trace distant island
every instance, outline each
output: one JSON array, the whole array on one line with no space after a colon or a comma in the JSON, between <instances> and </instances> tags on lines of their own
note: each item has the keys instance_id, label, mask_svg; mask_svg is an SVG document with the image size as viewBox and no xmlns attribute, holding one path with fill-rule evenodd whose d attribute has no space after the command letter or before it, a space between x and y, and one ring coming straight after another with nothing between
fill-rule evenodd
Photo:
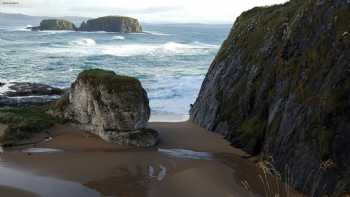
<instances>
[{"instance_id":1,"label":"distant island","mask_svg":"<svg viewBox=\"0 0 350 197\"><path fill-rule=\"evenodd\" d=\"M72 30L76 31L77 29L75 25L71 22L67 20L61 19L46 19L41 21L40 26L34 27L30 27L31 30L35 31L52 30Z\"/></svg>"},{"instance_id":2,"label":"distant island","mask_svg":"<svg viewBox=\"0 0 350 197\"><path fill-rule=\"evenodd\" d=\"M80 31L86 31L90 32L95 31L118 32L125 33L142 32L142 28L138 20L134 18L122 16L104 16L106 17L101 17L94 19L83 21L80 27L76 27L74 23L64 19L45 19L41 21L39 26L28 28L34 31L53 30L57 30L57 31L61 30Z\"/></svg>"}]
</instances>

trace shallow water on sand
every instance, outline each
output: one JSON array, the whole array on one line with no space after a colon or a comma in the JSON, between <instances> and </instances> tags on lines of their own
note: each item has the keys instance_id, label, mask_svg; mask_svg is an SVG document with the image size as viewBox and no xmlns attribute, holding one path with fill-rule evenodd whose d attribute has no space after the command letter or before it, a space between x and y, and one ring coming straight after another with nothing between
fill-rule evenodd
<instances>
[{"instance_id":1,"label":"shallow water on sand","mask_svg":"<svg viewBox=\"0 0 350 197\"><path fill-rule=\"evenodd\" d=\"M16 169L5 166L0 162L0 186L5 186L25 191L27 191L40 196L61 197L63 196L68 197L98 197L100 196L99 192L84 186L79 183L68 181L58 179L50 177L45 177L36 175Z\"/></svg>"}]
</instances>

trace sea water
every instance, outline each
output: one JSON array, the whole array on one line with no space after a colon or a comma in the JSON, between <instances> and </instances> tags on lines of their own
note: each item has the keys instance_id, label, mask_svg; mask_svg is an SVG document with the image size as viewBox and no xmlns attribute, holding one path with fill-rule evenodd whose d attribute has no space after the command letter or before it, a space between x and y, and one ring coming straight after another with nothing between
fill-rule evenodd
<instances>
[{"instance_id":1,"label":"sea water","mask_svg":"<svg viewBox=\"0 0 350 197\"><path fill-rule=\"evenodd\" d=\"M151 121L161 121L184 120L188 115L190 105L194 102L206 73L221 44L230 30L230 25L205 25L197 24L175 25L145 24L143 33L122 34L118 33L95 32L50 31L34 32L27 30L23 27L0 27L0 81L21 81L42 83L66 89L83 69L99 68L112 70L119 74L132 76L140 79L148 94L152 112Z\"/></svg>"}]
</instances>

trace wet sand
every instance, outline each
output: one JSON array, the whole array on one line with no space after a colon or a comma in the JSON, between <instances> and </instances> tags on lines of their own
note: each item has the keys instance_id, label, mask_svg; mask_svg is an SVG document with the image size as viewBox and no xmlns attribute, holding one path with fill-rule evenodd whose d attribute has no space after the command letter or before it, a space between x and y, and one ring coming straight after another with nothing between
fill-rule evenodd
<instances>
[{"instance_id":1,"label":"wet sand","mask_svg":"<svg viewBox=\"0 0 350 197\"><path fill-rule=\"evenodd\" d=\"M24 191L17 189L9 187L1 186L0 187L0 196L3 197L36 197L38 196L30 192Z\"/></svg>"},{"instance_id":2,"label":"wet sand","mask_svg":"<svg viewBox=\"0 0 350 197\"><path fill-rule=\"evenodd\" d=\"M53 140L40 143L34 146L28 146L9 150L1 155L0 166L26 173L27 177L29 172L35 179L30 187L10 185L19 189L25 189L42 196L50 194L50 196L126 196L130 197L157 196L179 197L188 196L195 197L230 196L266 196L274 190L282 196L286 195L285 186L272 178L266 178L267 182L273 183L268 191L264 181L260 181L259 174L262 178L264 174L252 160L245 159L246 154L240 150L234 148L219 135L207 131L189 122L179 123L150 123L150 127L160 132L161 141L158 147L147 149L140 149L109 144L94 136L69 125L57 125L49 131L53 136ZM59 150L40 153L37 148L50 148L46 150ZM51 188L50 191L38 191L40 187ZM0 185L6 181L4 176L0 176ZM71 188L66 194L61 193L67 187ZM34 154L30 152L28 148L35 148Z\"/></svg>"}]
</instances>

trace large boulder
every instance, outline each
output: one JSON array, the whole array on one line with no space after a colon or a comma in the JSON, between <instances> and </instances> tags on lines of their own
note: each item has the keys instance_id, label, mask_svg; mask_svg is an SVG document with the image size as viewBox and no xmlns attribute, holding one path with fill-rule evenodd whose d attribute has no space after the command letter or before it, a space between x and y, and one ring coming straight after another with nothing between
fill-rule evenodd
<instances>
[{"instance_id":1,"label":"large boulder","mask_svg":"<svg viewBox=\"0 0 350 197\"><path fill-rule=\"evenodd\" d=\"M57 30L55 31L62 30L68 30L73 31L77 30L76 26L71 22L63 19L47 19L41 21L40 26L31 28L32 30L36 31L53 30Z\"/></svg>"},{"instance_id":2,"label":"large boulder","mask_svg":"<svg viewBox=\"0 0 350 197\"><path fill-rule=\"evenodd\" d=\"M91 132L99 136L106 141L118 144L135 145L133 146L144 147L154 146L157 142L157 132L151 130L145 129L147 125L150 115L149 101L146 92L139 81L132 77L116 75L113 71L108 71L97 69L83 71L72 85L70 91L62 99L57 102L53 113L61 117L78 123L82 128Z\"/></svg>"},{"instance_id":3,"label":"large boulder","mask_svg":"<svg viewBox=\"0 0 350 197\"><path fill-rule=\"evenodd\" d=\"M116 32L127 33L138 32L142 32L142 28L138 20L130 17L118 16L108 16L104 17L101 17L96 19L92 19L82 23L79 29L79 31L97 31Z\"/></svg>"},{"instance_id":4,"label":"large boulder","mask_svg":"<svg viewBox=\"0 0 350 197\"><path fill-rule=\"evenodd\" d=\"M307 193L311 196L339 196L350 193L350 54L350 2L343 0L292 0L288 3L267 7L258 7L243 13L236 21L229 36L225 41L212 64L204 81L199 95L191 110L191 120L203 127L222 134L235 145L254 155L260 155L263 160L272 164L282 177L299 190Z\"/></svg>"}]
</instances>

